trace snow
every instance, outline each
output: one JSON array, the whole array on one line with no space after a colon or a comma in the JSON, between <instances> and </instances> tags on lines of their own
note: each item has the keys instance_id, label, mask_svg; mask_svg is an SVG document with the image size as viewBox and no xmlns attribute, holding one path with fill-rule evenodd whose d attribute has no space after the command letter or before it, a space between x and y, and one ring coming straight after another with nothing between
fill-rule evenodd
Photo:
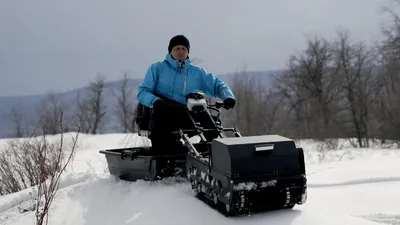
<instances>
[{"instance_id":1,"label":"snow","mask_svg":"<svg viewBox=\"0 0 400 225\"><path fill-rule=\"evenodd\" d=\"M177 182L173 179L168 179L158 182L128 182L119 180L109 175L105 158L99 151L103 149L132 146L144 144L149 145L148 141L134 134L81 135L78 144L78 152L71 167L63 177L59 191L50 210L49 224L81 225L118 224L172 224L176 225L185 224L202 224L235 224L314 225L347 224L356 225L389 224L400 224L400 208L398 204L400 200L400 149L383 149L378 146L368 149L355 149L341 140L340 149L326 152L323 158L316 143L302 140L297 143L306 150L306 166L308 182L308 198L306 203L291 210L284 210L257 214L250 216L227 218L209 207L195 198L189 184L183 181ZM0 197L0 224L15 225L34 224L34 212L22 212L18 209L26 209L32 205L31 198L32 189L27 189L19 192ZM7 139L2 139L0 143L0 152L6 144Z\"/></svg>"},{"instance_id":2,"label":"snow","mask_svg":"<svg viewBox=\"0 0 400 225\"><path fill-rule=\"evenodd\" d=\"M278 180L270 180L265 182L265 181L260 183L260 185L259 185L255 182L242 182L235 185L234 185L233 189L238 191L245 190L251 190L255 189L259 186L260 188L264 188L266 187L275 186L277 181Z\"/></svg>"}]
</instances>

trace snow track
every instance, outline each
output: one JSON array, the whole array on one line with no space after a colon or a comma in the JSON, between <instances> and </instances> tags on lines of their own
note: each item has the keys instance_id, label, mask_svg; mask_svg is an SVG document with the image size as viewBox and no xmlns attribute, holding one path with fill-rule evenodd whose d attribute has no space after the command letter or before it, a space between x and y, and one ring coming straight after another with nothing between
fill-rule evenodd
<instances>
[{"instance_id":1,"label":"snow track","mask_svg":"<svg viewBox=\"0 0 400 225\"><path fill-rule=\"evenodd\" d=\"M370 178L355 180L348 181L344 182L334 183L320 183L322 184L314 183L308 184L308 188L322 188L340 186L359 185L365 184L378 183L387 182L400 181L400 176L396 177L392 177Z\"/></svg>"},{"instance_id":2,"label":"snow track","mask_svg":"<svg viewBox=\"0 0 400 225\"><path fill-rule=\"evenodd\" d=\"M400 225L400 214L395 215L389 214L371 214L373 215L363 216L363 218L364 218L372 221L389 225Z\"/></svg>"},{"instance_id":3,"label":"snow track","mask_svg":"<svg viewBox=\"0 0 400 225\"><path fill-rule=\"evenodd\" d=\"M17 206L23 207L24 205L29 204L32 200L34 195L36 194L35 189L30 188L23 191L5 196L0 197L0 214ZM90 174L82 174L79 176L77 175L64 177L61 181L60 184L60 189L67 188L74 185L87 181L91 176Z\"/></svg>"}]
</instances>

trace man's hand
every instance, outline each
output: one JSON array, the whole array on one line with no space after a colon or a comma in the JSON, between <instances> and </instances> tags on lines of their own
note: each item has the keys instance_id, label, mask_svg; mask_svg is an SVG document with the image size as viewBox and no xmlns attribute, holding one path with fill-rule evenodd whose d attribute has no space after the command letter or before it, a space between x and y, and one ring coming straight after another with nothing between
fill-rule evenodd
<instances>
[{"instance_id":1,"label":"man's hand","mask_svg":"<svg viewBox=\"0 0 400 225\"><path fill-rule=\"evenodd\" d=\"M157 99L157 100L153 102L153 109L162 109L164 105L164 101L161 99Z\"/></svg>"},{"instance_id":2,"label":"man's hand","mask_svg":"<svg viewBox=\"0 0 400 225\"><path fill-rule=\"evenodd\" d=\"M225 109L229 109L234 108L236 101L235 99L231 98L226 98L224 101L224 107Z\"/></svg>"}]
</instances>

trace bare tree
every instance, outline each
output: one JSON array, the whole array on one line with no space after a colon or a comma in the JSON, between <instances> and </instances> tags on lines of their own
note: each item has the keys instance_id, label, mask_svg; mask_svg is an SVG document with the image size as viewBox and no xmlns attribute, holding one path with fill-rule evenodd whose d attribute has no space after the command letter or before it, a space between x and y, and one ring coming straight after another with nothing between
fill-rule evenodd
<instances>
[{"instance_id":1,"label":"bare tree","mask_svg":"<svg viewBox=\"0 0 400 225\"><path fill-rule=\"evenodd\" d=\"M393 139L400 142L400 119L398 116L400 113L400 108L399 104L400 100L400 16L393 9L387 9L387 11L393 20L383 29L384 41L379 45L381 60L381 91L379 96L381 101L380 109L378 118L380 118L381 124L381 137L383 141L386 139ZM396 2L400 5L399 1Z\"/></svg>"},{"instance_id":2,"label":"bare tree","mask_svg":"<svg viewBox=\"0 0 400 225\"><path fill-rule=\"evenodd\" d=\"M331 126L335 122L334 117L342 110L337 104L341 98L340 94L341 90L340 85L341 78L338 74L338 69L333 60L331 43L323 38L315 38L308 41L308 46L306 50L298 55L292 55L289 60L288 69L283 75L277 78L277 88L286 98L290 105L290 110L293 114L297 129L297 133L302 137L315 137L323 139L334 135L335 131Z\"/></svg>"},{"instance_id":3,"label":"bare tree","mask_svg":"<svg viewBox=\"0 0 400 225\"><path fill-rule=\"evenodd\" d=\"M286 135L288 131L287 122L288 117L287 117L285 104L284 100L284 96L274 89L267 92L264 96L263 101L259 110L264 113L264 129L266 133L276 133Z\"/></svg>"},{"instance_id":4,"label":"bare tree","mask_svg":"<svg viewBox=\"0 0 400 225\"><path fill-rule=\"evenodd\" d=\"M340 74L343 78L342 83L342 87L346 95L345 108L350 114L349 118L350 120L351 130L347 133L353 137L353 133L357 138L359 147L369 147L369 122L371 118L371 109L377 102L375 97L379 91L379 82L377 74L377 58L374 49L361 42L351 43L349 32L338 32L338 39L335 43L334 49L336 62L340 70Z\"/></svg>"},{"instance_id":5,"label":"bare tree","mask_svg":"<svg viewBox=\"0 0 400 225\"><path fill-rule=\"evenodd\" d=\"M12 107L10 112L9 115L10 120L13 124L15 129L12 135L14 137L22 137L25 135L26 131L26 125L28 125L24 123L25 119L23 114L23 110L21 106L15 106L13 107Z\"/></svg>"},{"instance_id":6,"label":"bare tree","mask_svg":"<svg viewBox=\"0 0 400 225\"><path fill-rule=\"evenodd\" d=\"M106 104L104 100L105 83L105 79L98 75L95 82L91 82L89 86L86 91L87 91L86 95L81 99L78 100L78 108L79 112L83 118L84 123L83 124L83 131L86 133L96 134L99 133L102 126L104 122L105 117L107 113L106 109Z\"/></svg>"},{"instance_id":7,"label":"bare tree","mask_svg":"<svg viewBox=\"0 0 400 225\"><path fill-rule=\"evenodd\" d=\"M254 118L256 111L256 105L254 95L255 93L252 87L254 84L254 78L249 78L245 72L241 72L234 75L233 86L233 91L237 100L237 105L232 113L230 122L235 124L241 131L245 135L249 135L255 133L254 128Z\"/></svg>"},{"instance_id":8,"label":"bare tree","mask_svg":"<svg viewBox=\"0 0 400 225\"><path fill-rule=\"evenodd\" d=\"M119 123L122 128L122 131L125 133L130 132L134 132L135 127L133 122L134 114L133 98L132 94L134 90L132 87L129 87L129 82L128 75L129 74L125 73L122 81L117 93L114 94L117 95L117 103L115 107L115 113L117 117Z\"/></svg>"},{"instance_id":9,"label":"bare tree","mask_svg":"<svg viewBox=\"0 0 400 225\"><path fill-rule=\"evenodd\" d=\"M233 78L232 88L238 103L231 112L228 112L228 120L226 125L232 124L238 127L243 135L253 135L270 133L275 131L278 124L277 120L277 116L280 109L279 96L276 96L274 92L265 90L266 84L262 83L261 79L255 75L253 76L244 69L243 71L235 74Z\"/></svg>"},{"instance_id":10,"label":"bare tree","mask_svg":"<svg viewBox=\"0 0 400 225\"><path fill-rule=\"evenodd\" d=\"M53 92L49 92L46 96L39 104L37 107L37 113L39 120L39 124L41 128L43 134L55 134L60 133L59 124L59 120L62 111L65 111L66 107L63 102L61 97L57 94Z\"/></svg>"},{"instance_id":11,"label":"bare tree","mask_svg":"<svg viewBox=\"0 0 400 225\"><path fill-rule=\"evenodd\" d=\"M61 132L59 143L49 144L44 135L41 143L43 143L42 148L39 148L37 152L33 152L36 154L35 158L38 159L38 166L37 171L39 179L37 189L36 206L36 225L42 225L48 223L49 210L54 198L58 191L60 182L61 175L64 173L67 167L71 162L76 151L76 146L78 139L80 130L78 129L77 135L73 137L72 142L70 146L66 145L64 138L64 133L65 125L72 121L64 121L63 112L60 112L59 124ZM77 122L76 126L79 127L83 119L78 117L78 120L71 120Z\"/></svg>"}]
</instances>

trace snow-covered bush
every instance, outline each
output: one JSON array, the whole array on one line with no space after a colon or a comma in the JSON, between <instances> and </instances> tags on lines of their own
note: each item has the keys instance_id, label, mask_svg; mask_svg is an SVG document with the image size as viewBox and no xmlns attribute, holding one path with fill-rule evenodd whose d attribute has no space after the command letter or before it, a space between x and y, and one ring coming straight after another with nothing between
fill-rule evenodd
<instances>
[{"instance_id":1,"label":"snow-covered bush","mask_svg":"<svg viewBox=\"0 0 400 225\"><path fill-rule=\"evenodd\" d=\"M35 204L31 209L36 211L36 225L43 224L49 219L46 216L54 197L58 190L61 176L72 160L75 153L79 132L72 133L71 139L65 137L68 135L63 132L67 124L71 122L76 121L80 129L81 119L75 120L71 120L64 122L62 112L58 121L61 132L60 134L48 136L45 133L40 136L20 139L13 139L9 141L5 149L0 152L0 194L3 195L13 193L31 187L36 190L36 195L33 196Z\"/></svg>"}]
</instances>

